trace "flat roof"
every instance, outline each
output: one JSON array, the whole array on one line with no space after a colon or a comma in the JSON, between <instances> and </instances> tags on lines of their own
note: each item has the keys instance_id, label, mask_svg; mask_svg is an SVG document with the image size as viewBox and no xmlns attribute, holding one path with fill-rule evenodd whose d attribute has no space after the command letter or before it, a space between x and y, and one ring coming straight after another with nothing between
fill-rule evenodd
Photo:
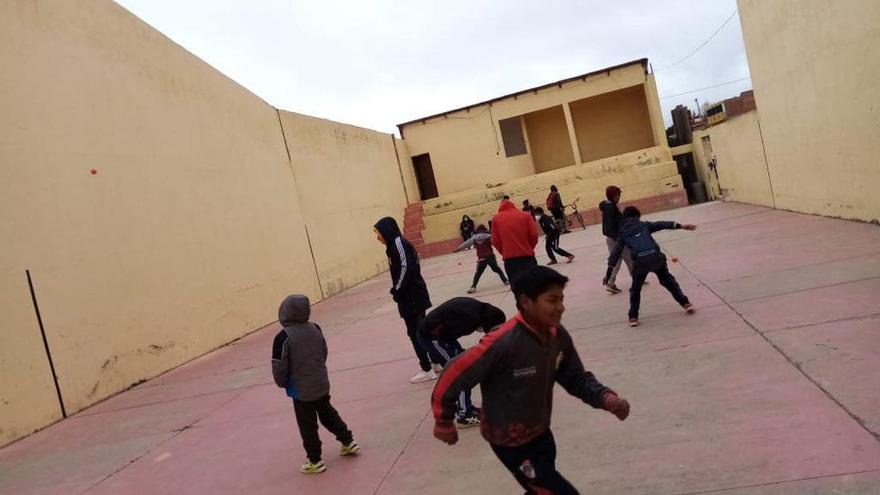
<instances>
[{"instance_id":1,"label":"flat roof","mask_svg":"<svg viewBox=\"0 0 880 495\"><path fill-rule=\"evenodd\" d=\"M402 132L403 127L417 123L423 123L428 120L480 106L489 104L510 98L517 97L524 94L533 92L536 93L541 90L556 86L560 87L566 83L578 80L584 80L589 77L616 70L638 64L642 65L647 74L648 58L639 59L594 71L538 86L491 99L451 110L405 122L397 125L398 129Z\"/></svg>"}]
</instances>

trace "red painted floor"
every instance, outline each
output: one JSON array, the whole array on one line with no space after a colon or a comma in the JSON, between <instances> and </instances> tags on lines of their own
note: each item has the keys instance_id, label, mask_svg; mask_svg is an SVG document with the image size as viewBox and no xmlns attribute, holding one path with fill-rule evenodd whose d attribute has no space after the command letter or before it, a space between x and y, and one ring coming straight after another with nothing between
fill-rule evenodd
<instances>
[{"instance_id":1,"label":"red painted floor","mask_svg":"<svg viewBox=\"0 0 880 495\"><path fill-rule=\"evenodd\" d=\"M880 485L880 229L872 225L801 215L740 204L711 203L650 216L699 224L697 232L666 232L659 235L665 252L682 260L670 267L699 311L691 317L684 314L656 281L643 292L642 328L626 327L627 294L608 295L600 284L607 252L598 226L562 237L562 246L578 255L575 263L557 267L571 277L564 318L589 369L632 402L632 416L623 424L557 390L553 424L559 446L559 469L585 494L878 494ZM313 316L328 336L333 401L363 447L361 456L342 459L332 438L324 434L326 474L307 476L297 473L304 456L288 399L272 382L269 366L270 346L276 327L265 329L0 450L0 494L382 494L521 493L475 430L466 430L453 448L432 439L428 400L432 384L410 385L407 379L418 370L400 318L387 293L387 273L314 307ZM473 251L426 260L423 267L435 304L465 292L473 275ZM492 272L485 273L476 296L512 312L513 300ZM628 275L622 274L618 285L629 286Z\"/></svg>"}]
</instances>

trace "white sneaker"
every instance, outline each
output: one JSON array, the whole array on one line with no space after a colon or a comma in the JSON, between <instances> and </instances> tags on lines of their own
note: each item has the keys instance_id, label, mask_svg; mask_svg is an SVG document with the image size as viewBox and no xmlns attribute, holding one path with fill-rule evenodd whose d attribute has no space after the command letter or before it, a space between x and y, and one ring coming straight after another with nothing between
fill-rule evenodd
<instances>
[{"instance_id":1,"label":"white sneaker","mask_svg":"<svg viewBox=\"0 0 880 495\"><path fill-rule=\"evenodd\" d=\"M437 376L432 369L428 371L421 371L415 375L409 381L414 384L429 381L436 380Z\"/></svg>"},{"instance_id":2,"label":"white sneaker","mask_svg":"<svg viewBox=\"0 0 880 495\"><path fill-rule=\"evenodd\" d=\"M438 363L433 363L432 365L432 369L435 374L438 375L442 372L444 368L443 365L437 364Z\"/></svg>"}]
</instances>

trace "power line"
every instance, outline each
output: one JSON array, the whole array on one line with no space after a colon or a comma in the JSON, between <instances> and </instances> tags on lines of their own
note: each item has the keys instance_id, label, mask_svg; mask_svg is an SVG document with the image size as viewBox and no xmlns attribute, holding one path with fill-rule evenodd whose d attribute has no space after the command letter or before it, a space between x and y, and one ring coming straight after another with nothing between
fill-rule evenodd
<instances>
[{"instance_id":1,"label":"power line","mask_svg":"<svg viewBox=\"0 0 880 495\"><path fill-rule=\"evenodd\" d=\"M664 96L661 96L660 99L665 99L680 96L697 92L718 87L727 85L751 79L750 76L731 81L721 83L697 89L691 90L676 94Z\"/></svg>"},{"instance_id":2,"label":"power line","mask_svg":"<svg viewBox=\"0 0 880 495\"><path fill-rule=\"evenodd\" d=\"M659 71L667 69L676 65L684 61L694 55L709 43L730 21L734 17L738 11L736 8L714 33L695 49L687 55L680 59L670 64L657 69L655 71Z\"/></svg>"}]
</instances>

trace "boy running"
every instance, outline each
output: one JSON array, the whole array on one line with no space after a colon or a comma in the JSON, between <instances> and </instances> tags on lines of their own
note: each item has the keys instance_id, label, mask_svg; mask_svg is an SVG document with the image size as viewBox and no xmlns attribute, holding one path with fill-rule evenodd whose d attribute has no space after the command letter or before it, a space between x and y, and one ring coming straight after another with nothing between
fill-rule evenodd
<instances>
[{"instance_id":1,"label":"boy running","mask_svg":"<svg viewBox=\"0 0 880 495\"><path fill-rule=\"evenodd\" d=\"M321 443L318 432L318 421L333 434L342 446L340 454L344 456L356 454L360 448L353 439L353 435L330 402L330 385L326 364L327 346L319 325L309 322L310 310L310 301L305 295L290 295L281 304L279 310L279 321L284 328L274 337L272 353L272 369L274 381L278 386L287 390L287 395L292 398L296 419L308 461L301 466L300 471L305 474L321 473L326 470L322 457Z\"/></svg>"},{"instance_id":2,"label":"boy running","mask_svg":"<svg viewBox=\"0 0 880 495\"><path fill-rule=\"evenodd\" d=\"M457 340L478 330L488 334L496 329L505 322L507 318L502 310L490 304L466 297L456 297L440 305L428 313L419 328L419 336L434 360L444 365L465 350ZM460 392L457 400L458 410L455 415L455 424L460 428L480 426L479 410L472 405L470 389Z\"/></svg>"},{"instance_id":3,"label":"boy running","mask_svg":"<svg viewBox=\"0 0 880 495\"><path fill-rule=\"evenodd\" d=\"M620 227L619 234L608 260L608 267L602 284L607 286L615 268L618 264L625 248L629 250L633 265L633 278L630 293L629 327L639 327L640 291L649 273L655 273L661 285L667 289L678 303L690 314L694 312L694 307L682 292L674 276L669 272L665 256L651 234L664 229L676 229L695 230L697 226L690 224L684 225L670 221L648 222L640 222L640 212L636 207L630 206L623 210L623 220Z\"/></svg>"},{"instance_id":4,"label":"boy running","mask_svg":"<svg viewBox=\"0 0 880 495\"><path fill-rule=\"evenodd\" d=\"M475 292L478 282L487 266L491 268L500 277L502 282L505 286L509 284L507 279L504 273L498 265L493 250L491 240L491 235L485 225L481 224L476 227L474 235L459 246L454 252L462 251L472 246L476 246L477 262L477 268L473 279L472 286L468 289L467 293L471 294Z\"/></svg>"},{"instance_id":5,"label":"boy running","mask_svg":"<svg viewBox=\"0 0 880 495\"><path fill-rule=\"evenodd\" d=\"M575 256L559 247L560 232L554 218L546 214L542 208L539 207L535 209L535 213L539 215L538 221L545 235L545 248L550 261L549 265L558 264L554 252L567 258L567 263L571 263L574 260Z\"/></svg>"},{"instance_id":6,"label":"boy running","mask_svg":"<svg viewBox=\"0 0 880 495\"><path fill-rule=\"evenodd\" d=\"M565 390L595 408L604 409L623 420L629 415L629 403L597 380L593 374L585 370L569 334L559 322L564 311L563 292L568 278L547 267L537 266L525 271L514 284L518 314L449 364L435 386L432 396L432 408L435 420L434 436L449 444L455 444L459 438L453 422L460 393L480 383L483 400L481 432L499 459L529 494L578 494L576 490L555 468L556 447L550 426L554 382L562 385Z\"/></svg>"}]
</instances>

